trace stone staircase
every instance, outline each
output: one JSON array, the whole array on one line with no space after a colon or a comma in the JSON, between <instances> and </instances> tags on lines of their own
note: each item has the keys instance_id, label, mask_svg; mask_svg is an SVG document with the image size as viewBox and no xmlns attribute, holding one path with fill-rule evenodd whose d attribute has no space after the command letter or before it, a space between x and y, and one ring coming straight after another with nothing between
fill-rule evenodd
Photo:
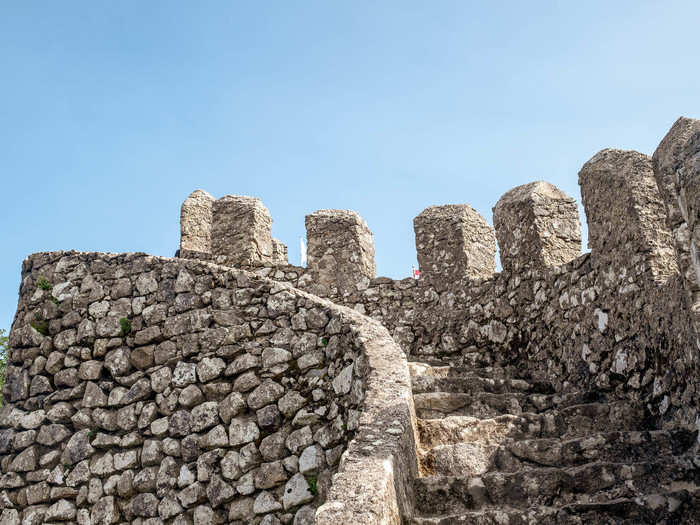
<instances>
[{"instance_id":1,"label":"stone staircase","mask_svg":"<svg viewBox=\"0 0 700 525\"><path fill-rule=\"evenodd\" d=\"M697 434L684 430L656 430L641 404L629 401L609 400L597 392L558 393L548 384L519 378L515 369L495 367L453 367L410 362L415 407L418 418L420 477L414 480L414 516L407 523L412 525L493 524L503 525L548 524L700 524L700 458L693 450Z\"/></svg>"}]
</instances>

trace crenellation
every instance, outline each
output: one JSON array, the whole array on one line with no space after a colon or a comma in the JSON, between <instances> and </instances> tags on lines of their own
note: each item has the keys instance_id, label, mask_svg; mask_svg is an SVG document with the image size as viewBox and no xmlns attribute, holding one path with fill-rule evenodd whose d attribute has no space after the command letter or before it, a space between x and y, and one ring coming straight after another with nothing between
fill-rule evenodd
<instances>
[{"instance_id":1,"label":"crenellation","mask_svg":"<svg viewBox=\"0 0 700 525\"><path fill-rule=\"evenodd\" d=\"M673 249L672 236L667 224L665 208L655 181L651 157L638 152L613 149L605 149L598 153L585 164L579 173L579 182L589 230L589 244L595 261L616 268L628 267L638 261L649 268L654 278L662 281L679 272Z\"/></svg>"},{"instance_id":2,"label":"crenellation","mask_svg":"<svg viewBox=\"0 0 700 525\"><path fill-rule=\"evenodd\" d=\"M517 187L504 194L493 209L494 224L500 252L500 256L503 269L516 273L531 269L562 265L578 257L581 252L581 229L576 201L551 184L543 181L539 181Z\"/></svg>"},{"instance_id":3,"label":"crenellation","mask_svg":"<svg viewBox=\"0 0 700 525\"><path fill-rule=\"evenodd\" d=\"M340 295L355 290L376 276L376 267L374 259L374 246L373 235L366 223L356 212L349 210L319 210L307 216L305 220L308 248L308 268L317 283L328 288L335 288Z\"/></svg>"},{"instance_id":4,"label":"crenellation","mask_svg":"<svg viewBox=\"0 0 700 525\"><path fill-rule=\"evenodd\" d=\"M482 216L467 204L430 206L413 220L416 242L417 256L422 279L442 289L463 278L484 278L489 277L496 272L495 257L496 247L494 231Z\"/></svg>"}]
</instances>

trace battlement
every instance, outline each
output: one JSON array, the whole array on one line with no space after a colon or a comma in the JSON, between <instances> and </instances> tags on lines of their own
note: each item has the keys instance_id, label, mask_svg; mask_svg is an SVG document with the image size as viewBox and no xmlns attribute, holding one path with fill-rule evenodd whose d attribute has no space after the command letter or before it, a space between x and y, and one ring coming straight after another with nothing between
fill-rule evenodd
<instances>
[{"instance_id":1,"label":"battlement","mask_svg":"<svg viewBox=\"0 0 700 525\"><path fill-rule=\"evenodd\" d=\"M36 253L23 262L18 308L9 337L8 367L0 420L0 523L73 522L185 525L203 523L319 525L409 523L433 504L425 481L448 462L424 453L440 439L465 435L451 420L465 420L474 437L473 411L494 421L504 406L537 434L577 426L586 434L618 427L679 432L685 449L697 456L700 409L698 400L700 309L700 121L679 119L651 157L634 151L604 149L584 164L578 175L592 253L580 255L581 233L576 201L546 181L532 182L507 191L493 207L493 227L467 203L428 207L413 220L421 279L376 278L373 235L365 221L353 210L319 210L306 216L308 269L288 265L286 247L271 236L271 213L258 198L228 195L218 199L198 189L182 204L180 257L72 252ZM471 446L448 460L460 473L481 461ZM657 457L662 448L646 448L636 435L624 471L633 472L642 451ZM469 385L470 393L433 391L433 386ZM588 475L576 465L576 476L597 476L600 457ZM496 241L504 270L496 272ZM507 435L525 430L508 422ZM468 368L479 368L478 375L458 376ZM608 450L617 462L619 448ZM654 503L658 517L666 508Z\"/></svg>"},{"instance_id":2,"label":"battlement","mask_svg":"<svg viewBox=\"0 0 700 525\"><path fill-rule=\"evenodd\" d=\"M271 237L272 218L269 211L258 198L248 196L228 195L216 200L204 190L195 190L183 203L181 209L181 236L180 249L181 253L196 252L225 257L234 266L251 266L265 264L287 264L287 247L280 241Z\"/></svg>"},{"instance_id":3,"label":"battlement","mask_svg":"<svg viewBox=\"0 0 700 525\"><path fill-rule=\"evenodd\" d=\"M428 207L413 220L417 256L422 280L441 292L462 279L487 279L496 274L495 254L498 243L503 271L513 274L565 265L581 255L581 228L576 201L548 182L538 181L516 187L505 193L493 208L493 226L468 204L452 204ZM594 262L614 269L640 265L661 281L678 272L671 231L666 222L665 204L657 186L651 157L632 151L604 149L586 162L579 173L579 183L588 225L589 243ZM259 198L227 195L217 200L203 190L196 190L183 202L181 217L181 256L207 258L229 266L251 267L287 265L287 249L282 242L271 237L272 217ZM363 289L376 274L373 234L359 214L349 210L319 210L306 216L305 222L308 245L308 270L315 282L340 295ZM677 244L683 245L683 233L676 231ZM671 199L671 213L677 199ZM673 218L674 227L678 230L678 220ZM673 217L684 217L678 212Z\"/></svg>"}]
</instances>

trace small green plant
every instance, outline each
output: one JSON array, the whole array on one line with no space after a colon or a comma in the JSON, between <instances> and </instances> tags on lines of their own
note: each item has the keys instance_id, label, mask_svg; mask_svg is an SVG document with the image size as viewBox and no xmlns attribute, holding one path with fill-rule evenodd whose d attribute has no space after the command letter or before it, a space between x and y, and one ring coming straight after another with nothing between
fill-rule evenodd
<instances>
[{"instance_id":1,"label":"small green plant","mask_svg":"<svg viewBox=\"0 0 700 525\"><path fill-rule=\"evenodd\" d=\"M40 277L37 282L37 287L42 290L47 291L51 291L52 287L51 283L43 277Z\"/></svg>"},{"instance_id":2,"label":"small green plant","mask_svg":"<svg viewBox=\"0 0 700 525\"><path fill-rule=\"evenodd\" d=\"M126 337L131 331L132 330L132 326L131 322L128 318L124 317L120 319L121 333L121 337Z\"/></svg>"},{"instance_id":3,"label":"small green plant","mask_svg":"<svg viewBox=\"0 0 700 525\"><path fill-rule=\"evenodd\" d=\"M60 300L54 296L52 295L50 298L51 301L56 305L60 305Z\"/></svg>"},{"instance_id":4,"label":"small green plant","mask_svg":"<svg viewBox=\"0 0 700 525\"><path fill-rule=\"evenodd\" d=\"M49 335L49 325L48 321L42 318L40 314L37 314L34 320L30 322L30 326L36 330L36 331L42 335L47 336Z\"/></svg>"},{"instance_id":5,"label":"small green plant","mask_svg":"<svg viewBox=\"0 0 700 525\"><path fill-rule=\"evenodd\" d=\"M97 430L91 430L88 434L88 438L91 440L95 438L97 434Z\"/></svg>"},{"instance_id":6,"label":"small green plant","mask_svg":"<svg viewBox=\"0 0 700 525\"><path fill-rule=\"evenodd\" d=\"M321 342L322 346L326 347L327 346L329 342L329 338L327 337L323 337L321 340Z\"/></svg>"},{"instance_id":7,"label":"small green plant","mask_svg":"<svg viewBox=\"0 0 700 525\"><path fill-rule=\"evenodd\" d=\"M308 491L315 496L318 494L318 484L316 476L310 476L306 478L309 486Z\"/></svg>"}]
</instances>

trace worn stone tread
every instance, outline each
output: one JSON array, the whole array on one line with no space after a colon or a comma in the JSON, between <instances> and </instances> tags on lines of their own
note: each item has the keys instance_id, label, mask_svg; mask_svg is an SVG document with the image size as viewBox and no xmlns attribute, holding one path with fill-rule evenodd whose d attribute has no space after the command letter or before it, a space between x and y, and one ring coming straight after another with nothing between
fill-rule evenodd
<instances>
[{"instance_id":1,"label":"worn stone tread","mask_svg":"<svg viewBox=\"0 0 700 525\"><path fill-rule=\"evenodd\" d=\"M512 472L526 468L535 468L544 466L557 467L574 466L596 461L637 462L663 456L684 454L691 447L697 438L697 432L679 429L672 431L628 431L602 432L583 437L566 440L551 438L519 440L509 440L498 445L478 442L457 443L436 446L423 452L421 456L421 469L424 476L438 473L445 475L478 475L489 470Z\"/></svg>"},{"instance_id":2,"label":"worn stone tread","mask_svg":"<svg viewBox=\"0 0 700 525\"><path fill-rule=\"evenodd\" d=\"M524 412L542 413L547 410L600 401L601 395L593 391L583 392L568 393L563 395L552 394L501 393L481 392L465 393L433 392L414 394L414 402L417 416L426 419L438 418L455 415L462 415L486 418L506 414L520 414Z\"/></svg>"},{"instance_id":3,"label":"worn stone tread","mask_svg":"<svg viewBox=\"0 0 700 525\"><path fill-rule=\"evenodd\" d=\"M642 429L647 425L644 407L640 404L628 401L618 401L610 403L591 403L550 410L546 414L525 413L514 415L508 414L486 419L464 416L451 416L438 419L417 419L422 448L427 449L438 445L481 440L485 443L499 444L508 438L515 439L532 439L558 437L565 438L583 437L592 433L614 430L631 430Z\"/></svg>"},{"instance_id":4,"label":"worn stone tread","mask_svg":"<svg viewBox=\"0 0 700 525\"><path fill-rule=\"evenodd\" d=\"M543 506L521 509L504 506L498 509L488 509L441 516L423 517L416 516L407 521L409 525L538 525L546 524L569 525L635 525L648 524L671 525L690 525L697 522L700 511L700 491L679 490L665 493L655 493L632 498L622 498L600 503L586 503L567 505L557 507Z\"/></svg>"},{"instance_id":5,"label":"worn stone tread","mask_svg":"<svg viewBox=\"0 0 700 525\"><path fill-rule=\"evenodd\" d=\"M551 394L555 392L549 383L533 382L527 380L514 378L497 378L485 377L475 374L442 377L428 376L412 376L412 389L414 394L433 392L445 392L462 393L479 392L502 393L514 392L531 393Z\"/></svg>"},{"instance_id":6,"label":"worn stone tread","mask_svg":"<svg viewBox=\"0 0 700 525\"><path fill-rule=\"evenodd\" d=\"M518 371L515 367L511 366L502 367L493 365L479 366L451 366L448 364L436 363L432 364L414 361L408 363L410 373L412 377L426 376L427 377L461 377L476 376L488 378L499 378L504 379L517 377Z\"/></svg>"},{"instance_id":7,"label":"worn stone tread","mask_svg":"<svg viewBox=\"0 0 700 525\"><path fill-rule=\"evenodd\" d=\"M505 505L517 508L526 508L534 506L560 506L574 504L604 503L621 498L635 498L642 494L655 492L659 487L690 483L695 486L700 485L700 457L675 457L661 457L653 461L634 463L595 462L580 466L565 468L542 468L521 470L513 473L489 472L480 476L462 477L440 475L414 479L415 508L422 514L428 515L457 513Z\"/></svg>"}]
</instances>

